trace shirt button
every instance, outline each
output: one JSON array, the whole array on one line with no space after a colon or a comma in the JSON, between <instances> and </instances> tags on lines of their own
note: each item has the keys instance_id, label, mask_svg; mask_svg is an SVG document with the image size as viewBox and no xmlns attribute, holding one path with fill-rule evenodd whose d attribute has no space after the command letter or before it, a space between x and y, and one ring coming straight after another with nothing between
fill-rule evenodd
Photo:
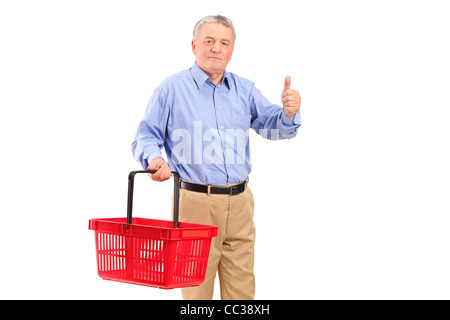
<instances>
[{"instance_id":1,"label":"shirt button","mask_svg":"<svg viewBox=\"0 0 450 320\"><path fill-rule=\"evenodd\" d=\"M221 108L222 107L218 106L218 110L221 110Z\"/></svg>"},{"instance_id":2,"label":"shirt button","mask_svg":"<svg viewBox=\"0 0 450 320\"><path fill-rule=\"evenodd\" d=\"M230 166L232 165L228 165L228 168L232 167Z\"/></svg>"},{"instance_id":3,"label":"shirt button","mask_svg":"<svg viewBox=\"0 0 450 320\"><path fill-rule=\"evenodd\" d=\"M220 129L224 129L224 127L222 126L220 126Z\"/></svg>"}]
</instances>

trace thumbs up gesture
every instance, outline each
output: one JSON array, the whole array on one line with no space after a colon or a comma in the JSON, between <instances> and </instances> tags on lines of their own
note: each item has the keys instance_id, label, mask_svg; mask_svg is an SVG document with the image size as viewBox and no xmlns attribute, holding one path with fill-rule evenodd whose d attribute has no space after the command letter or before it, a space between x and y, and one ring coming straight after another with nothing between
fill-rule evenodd
<instances>
[{"instance_id":1,"label":"thumbs up gesture","mask_svg":"<svg viewBox=\"0 0 450 320\"><path fill-rule=\"evenodd\" d=\"M300 108L301 102L301 98L298 91L291 89L290 90L291 79L288 75L285 79L284 88L282 94L283 112L289 117L293 117Z\"/></svg>"}]
</instances>

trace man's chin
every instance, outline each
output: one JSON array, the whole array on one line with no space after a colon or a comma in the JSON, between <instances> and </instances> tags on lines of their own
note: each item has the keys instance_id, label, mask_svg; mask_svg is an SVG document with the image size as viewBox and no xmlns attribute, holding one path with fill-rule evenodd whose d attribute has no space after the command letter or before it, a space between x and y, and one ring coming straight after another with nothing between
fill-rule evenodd
<instances>
[{"instance_id":1,"label":"man's chin","mask_svg":"<svg viewBox=\"0 0 450 320\"><path fill-rule=\"evenodd\" d=\"M201 69L207 73L222 73L224 72L226 68L226 64L223 63L223 61L216 60L217 62L214 62L209 61L203 65L199 66ZM216 63L219 62L221 63Z\"/></svg>"}]
</instances>

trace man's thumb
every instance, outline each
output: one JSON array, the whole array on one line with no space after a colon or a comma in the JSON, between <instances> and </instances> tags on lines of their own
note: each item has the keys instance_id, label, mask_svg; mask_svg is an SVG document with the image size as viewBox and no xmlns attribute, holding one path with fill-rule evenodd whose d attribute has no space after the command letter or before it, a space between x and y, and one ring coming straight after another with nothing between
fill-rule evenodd
<instances>
[{"instance_id":1,"label":"man's thumb","mask_svg":"<svg viewBox=\"0 0 450 320\"><path fill-rule=\"evenodd\" d=\"M290 89L291 80L290 76L286 76L284 86L283 92Z\"/></svg>"}]
</instances>

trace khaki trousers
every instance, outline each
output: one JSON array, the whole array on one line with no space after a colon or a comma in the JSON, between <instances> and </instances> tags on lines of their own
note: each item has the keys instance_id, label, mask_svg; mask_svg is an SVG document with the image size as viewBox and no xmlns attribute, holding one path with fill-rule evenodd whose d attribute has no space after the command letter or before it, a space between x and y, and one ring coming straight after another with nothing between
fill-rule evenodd
<instances>
[{"instance_id":1,"label":"khaki trousers","mask_svg":"<svg viewBox=\"0 0 450 320\"><path fill-rule=\"evenodd\" d=\"M218 226L218 236L212 239L206 274L204 283L196 287L181 288L184 300L211 300L213 296L215 279L217 271L219 276L221 300L250 300L254 299L255 289L255 279L253 271L254 261L255 228L253 219L254 207L254 198L248 186L242 194L232 196L201 193L180 189L180 200L179 221L186 222L205 224Z\"/></svg>"}]
</instances>

